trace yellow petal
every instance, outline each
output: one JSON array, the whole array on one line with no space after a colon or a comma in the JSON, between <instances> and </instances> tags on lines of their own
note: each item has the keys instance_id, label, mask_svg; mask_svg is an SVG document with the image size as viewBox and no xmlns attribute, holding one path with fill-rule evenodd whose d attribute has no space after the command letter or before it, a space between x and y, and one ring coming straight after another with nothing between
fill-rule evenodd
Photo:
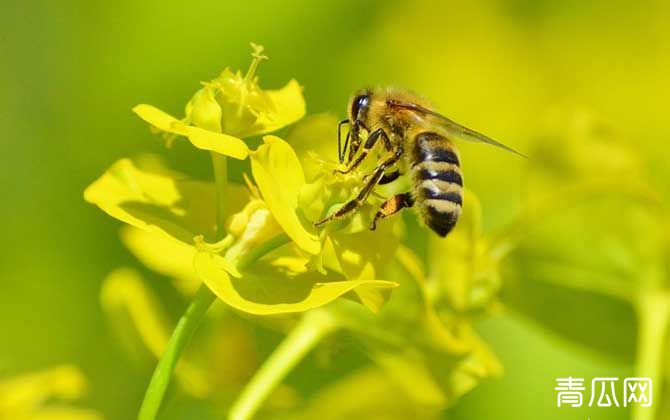
<instances>
[{"instance_id":1,"label":"yellow petal","mask_svg":"<svg viewBox=\"0 0 670 420\"><path fill-rule=\"evenodd\" d=\"M386 281L374 280L318 282L324 278L320 274L308 273L291 278L280 275L272 277L266 272L256 275L245 273L245 277L241 279L232 279L221 265L223 258L218 255L206 252L200 252L196 255L195 262L196 270L203 280L218 297L226 303L239 310L258 315L265 315L306 311L326 304L348 292L362 286L367 286L381 288L392 288L398 284Z\"/></svg>"},{"instance_id":2,"label":"yellow petal","mask_svg":"<svg viewBox=\"0 0 670 420\"><path fill-rule=\"evenodd\" d=\"M188 244L192 244L193 237L200 234L210 237L213 233L215 224L216 194L212 184L192 180L183 175L169 171L157 164L147 165L141 160L122 159L118 161L104 174L84 191L85 200L96 205L111 216L140 229L162 231Z\"/></svg>"},{"instance_id":3,"label":"yellow petal","mask_svg":"<svg viewBox=\"0 0 670 420\"><path fill-rule=\"evenodd\" d=\"M0 414L28 411L53 398L65 400L76 400L82 397L86 391L87 385L86 380L81 372L77 367L69 365L62 365L40 371L20 375L0 380Z\"/></svg>"},{"instance_id":4,"label":"yellow petal","mask_svg":"<svg viewBox=\"0 0 670 420\"><path fill-rule=\"evenodd\" d=\"M247 144L239 138L229 135L206 130L198 127L190 126L185 126L184 130L191 143L199 149L211 151L237 159L244 159L248 156L249 150Z\"/></svg>"},{"instance_id":5,"label":"yellow petal","mask_svg":"<svg viewBox=\"0 0 670 420\"><path fill-rule=\"evenodd\" d=\"M218 132L188 125L153 106L144 104L140 104L133 108L133 111L148 123L163 131L176 134L187 137L194 146L200 149L211 151L238 159L245 159L248 155L248 146L240 139L236 137Z\"/></svg>"},{"instance_id":6,"label":"yellow petal","mask_svg":"<svg viewBox=\"0 0 670 420\"><path fill-rule=\"evenodd\" d=\"M338 118L333 114L316 114L307 117L291 127L290 131L286 134L286 140L294 149L299 157L302 159L307 181L310 182L314 181L316 177L325 173L331 173L334 168L337 167L337 158L338 150L335 129L338 125ZM346 137L346 133L343 129L342 134Z\"/></svg>"},{"instance_id":7,"label":"yellow petal","mask_svg":"<svg viewBox=\"0 0 670 420\"><path fill-rule=\"evenodd\" d=\"M155 298L144 285L141 275L132 269L117 269L108 275L104 281L101 291L101 302L103 308L119 333L123 335L126 341L133 335L128 333L134 328L138 338L153 355L160 356L169 339L169 330L164 314L159 309L159 305ZM131 324L127 325L129 319Z\"/></svg>"},{"instance_id":8,"label":"yellow petal","mask_svg":"<svg viewBox=\"0 0 670 420\"><path fill-rule=\"evenodd\" d=\"M265 93L267 94L274 106L276 112L262 112L259 117L256 123L262 127L260 131L254 134L263 134L271 132L297 121L305 115L306 109L304 98L302 94L302 88L296 80L292 79L283 88L276 90L266 90Z\"/></svg>"},{"instance_id":9,"label":"yellow petal","mask_svg":"<svg viewBox=\"0 0 670 420\"><path fill-rule=\"evenodd\" d=\"M55 406L48 407L42 408L28 417L21 417L21 420L103 420L104 418L102 415L92 410L78 408Z\"/></svg>"},{"instance_id":10,"label":"yellow petal","mask_svg":"<svg viewBox=\"0 0 670 420\"><path fill-rule=\"evenodd\" d=\"M333 233L331 237L335 253L339 260L339 264L346 278L355 279L374 278L384 271L393 260L395 251L399 244L399 240L392 233L393 228L392 223L380 223L376 231L371 231L367 228L353 234Z\"/></svg>"},{"instance_id":11,"label":"yellow petal","mask_svg":"<svg viewBox=\"0 0 670 420\"><path fill-rule=\"evenodd\" d=\"M159 109L153 106L145 104L139 104L132 109L142 119L153 126L163 131L180 135L185 136L187 135L186 128L188 126L181 121Z\"/></svg>"},{"instance_id":12,"label":"yellow petal","mask_svg":"<svg viewBox=\"0 0 670 420\"><path fill-rule=\"evenodd\" d=\"M289 144L275 136L264 136L264 143L251 156L252 173L263 197L274 217L291 239L301 248L310 254L317 254L320 250L320 243L317 236L308 231L309 222L301 219L297 213L300 190L305 183L304 174L299 160Z\"/></svg>"},{"instance_id":13,"label":"yellow petal","mask_svg":"<svg viewBox=\"0 0 670 420\"><path fill-rule=\"evenodd\" d=\"M354 291L358 300L373 313L378 313L389 298L391 294L391 288L380 288L378 285L373 283L374 284L362 284L356 287ZM388 282L394 284L394 288L399 284L392 282Z\"/></svg>"},{"instance_id":14,"label":"yellow petal","mask_svg":"<svg viewBox=\"0 0 670 420\"><path fill-rule=\"evenodd\" d=\"M196 251L194 247L183 243L162 232L152 232L128 226L122 229L120 233L121 238L126 247L147 267L168 277L175 279L175 286L186 295L193 295L201 283L193 267L193 259Z\"/></svg>"},{"instance_id":15,"label":"yellow petal","mask_svg":"<svg viewBox=\"0 0 670 420\"><path fill-rule=\"evenodd\" d=\"M210 86L206 86L197 91L187 106L188 113L187 113L190 123L203 129L219 133L222 132L221 125L222 112L221 107L216 100L214 91Z\"/></svg>"}]
</instances>

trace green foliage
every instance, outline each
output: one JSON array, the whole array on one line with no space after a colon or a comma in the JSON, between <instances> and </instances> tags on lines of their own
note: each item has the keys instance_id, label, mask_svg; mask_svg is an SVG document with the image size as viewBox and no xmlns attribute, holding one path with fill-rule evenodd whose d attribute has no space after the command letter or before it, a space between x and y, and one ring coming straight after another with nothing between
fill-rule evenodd
<instances>
[{"instance_id":1,"label":"green foliage","mask_svg":"<svg viewBox=\"0 0 670 420\"><path fill-rule=\"evenodd\" d=\"M670 222L665 200L646 177L634 150L608 135L599 134L598 126L587 120L578 130L545 139L532 155L525 194L526 210L514 228L518 243L507 260L503 301L572 341L630 362L635 361L637 376L652 378L658 397L667 393L669 379L662 369L668 364L670 317L670 281L667 264L670 243L667 228ZM664 418L668 413L655 407L634 412L637 418Z\"/></svg>"},{"instance_id":2,"label":"green foliage","mask_svg":"<svg viewBox=\"0 0 670 420\"><path fill-rule=\"evenodd\" d=\"M663 3L507 1L405 2L299 2L290 4L275 2L148 2L110 7L78 2L6 5L0 18L3 33L2 114L4 143L1 283L0 418L134 418L158 354L164 354L170 332L203 283L193 265L195 254L215 266L209 281L231 305L216 301L182 354L160 418L223 419L254 375L306 318L296 312L262 316L252 313L288 308L329 315L336 324L302 351L260 404L258 418L452 418L585 419L663 419L669 415L668 323L670 150L667 145L668 42L668 6ZM347 177L323 176L336 167L335 123L344 116L347 96L365 85L397 85L425 94L441 112L531 155L528 162L486 147L459 143L468 195L465 212L475 211L474 193L481 203L481 224L465 223L444 241L436 241L409 211L401 222L385 221L374 234L367 231L368 218L381 198L375 196L354 218L319 232L309 223L345 201L360 184L360 173ZM554 378L568 376L607 376L654 376L654 410L555 408ZM300 191L283 191L271 210L250 165L254 158L271 183L279 176L266 158L284 146L260 137L271 132L288 143L301 165ZM247 42L260 39L273 55L267 64L259 51L247 72ZM125 224L116 239L119 224L80 200L81 190L97 178L85 197ZM300 300L323 287L349 285L319 301ZM135 113L164 135L154 135L128 110L140 102L157 104L136 106Z\"/></svg>"}]
</instances>

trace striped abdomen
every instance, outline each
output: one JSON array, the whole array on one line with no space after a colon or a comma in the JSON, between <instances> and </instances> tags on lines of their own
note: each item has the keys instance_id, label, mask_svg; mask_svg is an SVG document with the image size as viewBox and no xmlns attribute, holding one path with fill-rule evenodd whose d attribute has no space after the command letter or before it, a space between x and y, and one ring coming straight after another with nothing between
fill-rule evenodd
<instances>
[{"instance_id":1,"label":"striped abdomen","mask_svg":"<svg viewBox=\"0 0 670 420\"><path fill-rule=\"evenodd\" d=\"M414 187L413 196L416 208L426 224L440 236L445 237L455 225L461 212L463 189L463 182L457 153L451 142L441 135L431 132L423 132L416 135L413 153L413 165L410 172Z\"/></svg>"}]
</instances>

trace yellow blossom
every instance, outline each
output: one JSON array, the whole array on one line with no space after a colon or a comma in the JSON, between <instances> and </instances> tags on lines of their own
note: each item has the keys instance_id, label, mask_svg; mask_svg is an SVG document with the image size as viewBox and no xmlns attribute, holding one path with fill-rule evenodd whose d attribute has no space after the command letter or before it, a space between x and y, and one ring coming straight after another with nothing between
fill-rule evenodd
<instances>
[{"instance_id":1,"label":"yellow blossom","mask_svg":"<svg viewBox=\"0 0 670 420\"><path fill-rule=\"evenodd\" d=\"M84 376L78 368L70 365L62 365L36 372L29 373L7 378L0 378L0 418L4 419L27 420L102 420L102 416L94 411L73 406L69 404L83 397L87 389L87 383Z\"/></svg>"},{"instance_id":2,"label":"yellow blossom","mask_svg":"<svg viewBox=\"0 0 670 420\"><path fill-rule=\"evenodd\" d=\"M253 44L253 61L247 73L235 72L227 68L216 78L208 82L203 82L203 87L197 91L186 106L185 118L180 120L151 105L143 104L138 105L132 110L152 126L166 133L187 138L195 147L239 159L247 158L248 148L242 138L268 133L297 121L305 114L305 105L300 85L294 80L289 81L285 86L277 90L265 90L260 88L255 72L259 64L265 57L261 46Z\"/></svg>"},{"instance_id":3,"label":"yellow blossom","mask_svg":"<svg viewBox=\"0 0 670 420\"><path fill-rule=\"evenodd\" d=\"M298 200L301 188L305 185L305 177L298 157L288 143L275 136L265 136L263 144L252 154L251 161L253 175L263 197L273 215L289 237L304 250L311 254L317 254L320 250L319 240L313 228L310 228L310 221L305 219L298 211Z\"/></svg>"}]
</instances>

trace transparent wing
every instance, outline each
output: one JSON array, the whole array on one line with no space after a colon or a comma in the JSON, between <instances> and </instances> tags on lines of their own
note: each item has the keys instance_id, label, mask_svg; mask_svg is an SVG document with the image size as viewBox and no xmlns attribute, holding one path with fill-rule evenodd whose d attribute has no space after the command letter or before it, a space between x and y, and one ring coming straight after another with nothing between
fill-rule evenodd
<instances>
[{"instance_id":1,"label":"transparent wing","mask_svg":"<svg viewBox=\"0 0 670 420\"><path fill-rule=\"evenodd\" d=\"M483 134L465 127L442 115L429 109L413 103L393 100L388 101L389 106L396 108L409 110L417 113L429 118L431 123L435 124L442 128L446 133L467 141L479 142L489 144L503 149L516 154L527 159L525 155Z\"/></svg>"}]
</instances>

